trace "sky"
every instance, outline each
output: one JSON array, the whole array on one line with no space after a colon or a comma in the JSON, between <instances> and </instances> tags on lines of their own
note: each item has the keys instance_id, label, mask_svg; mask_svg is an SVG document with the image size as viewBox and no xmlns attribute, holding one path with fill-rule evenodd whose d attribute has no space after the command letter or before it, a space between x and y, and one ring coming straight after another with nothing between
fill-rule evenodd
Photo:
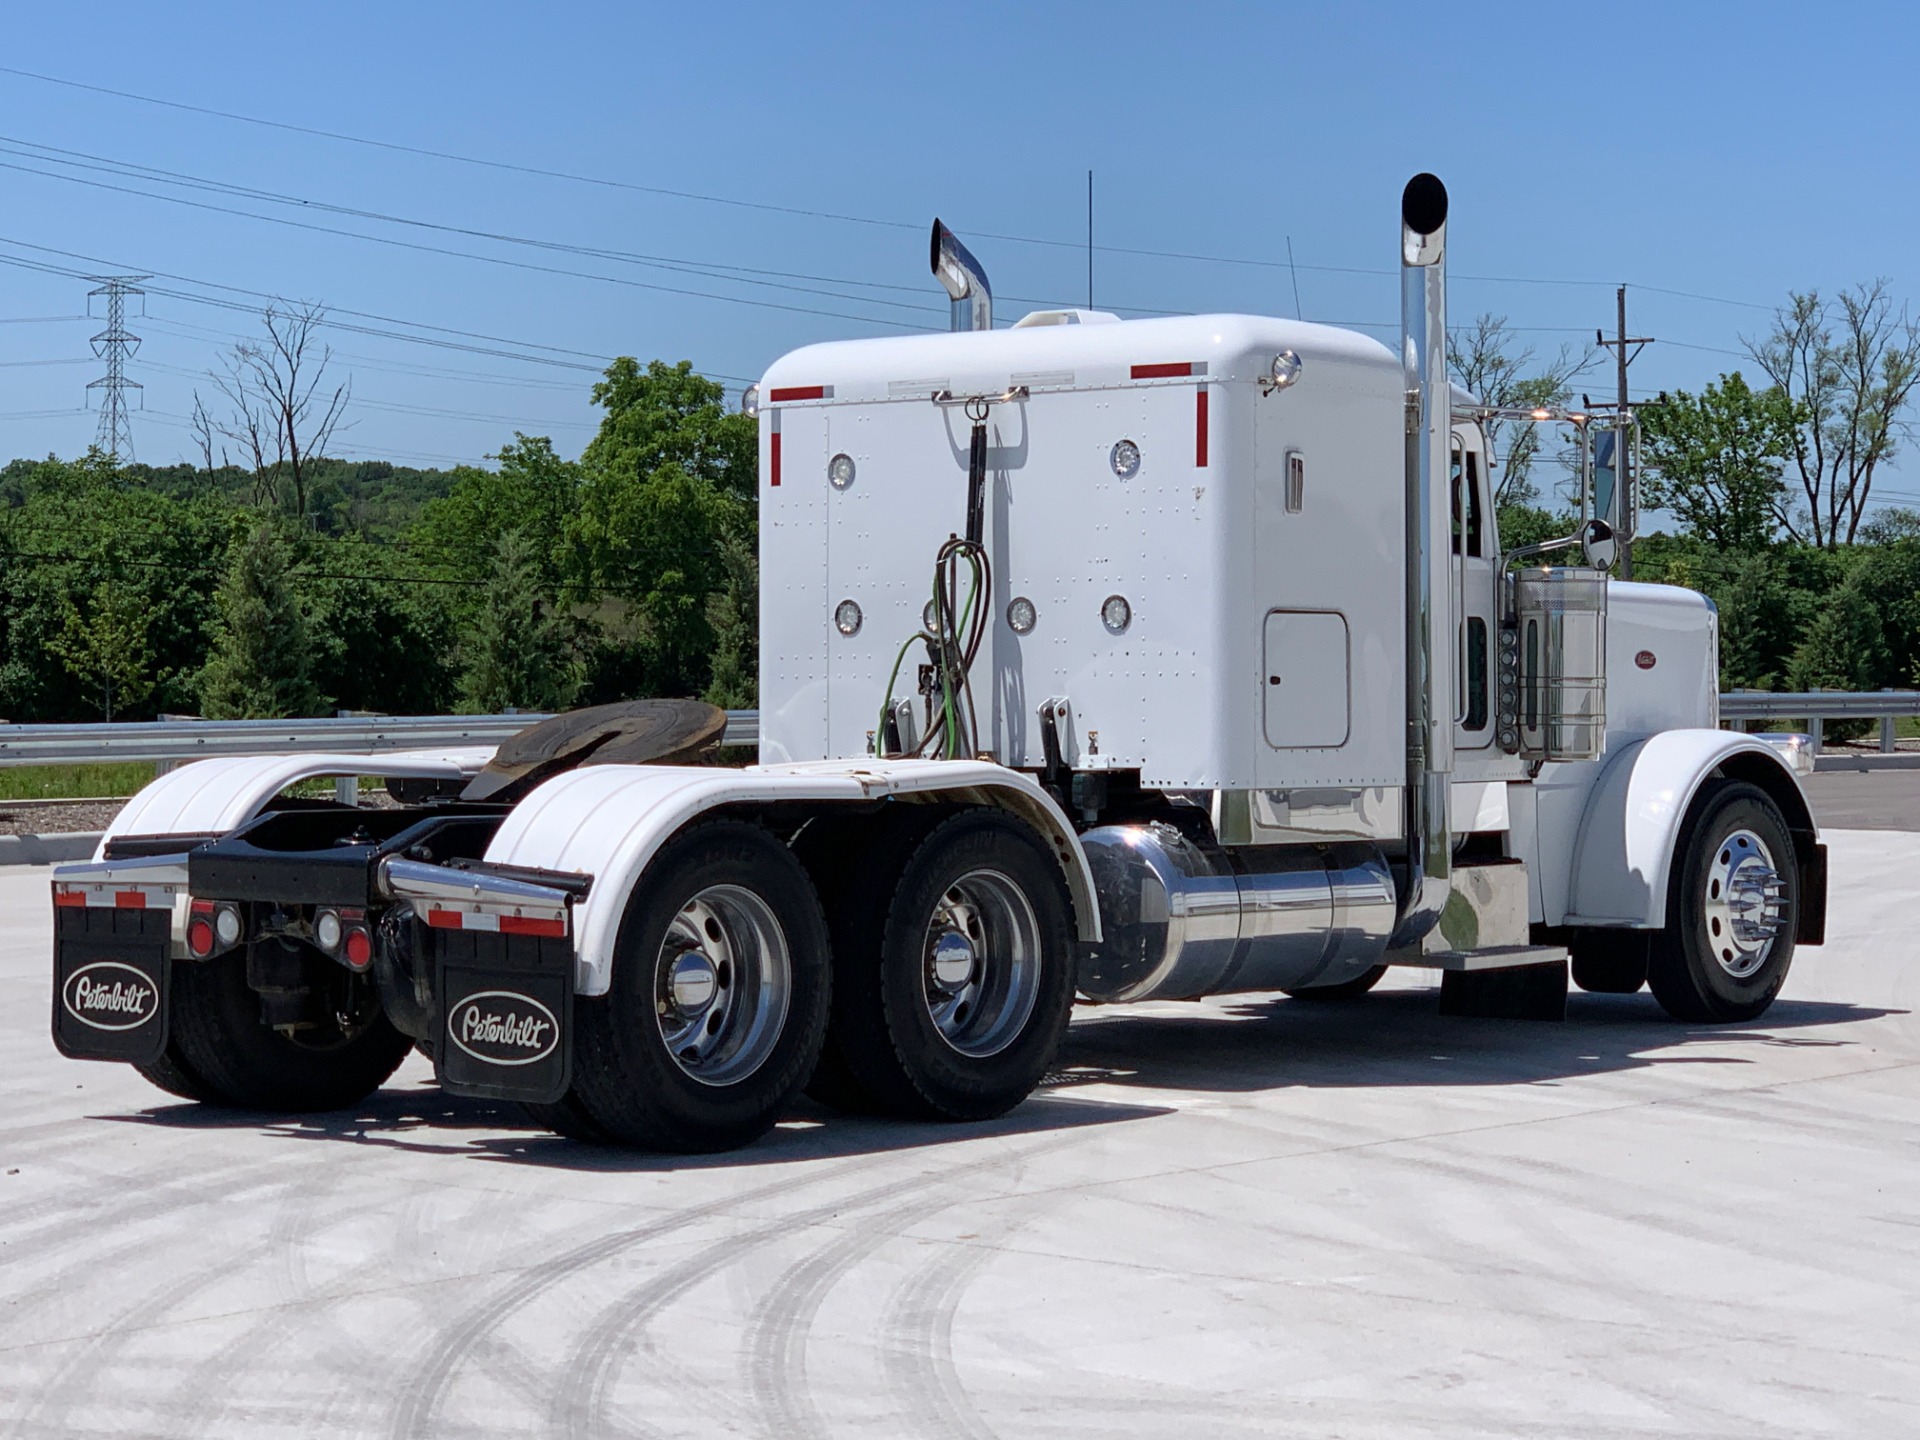
<instances>
[{"instance_id":1,"label":"sky","mask_svg":"<svg viewBox=\"0 0 1920 1440\"><path fill-rule=\"evenodd\" d=\"M820 340L946 328L946 301L927 272L925 230L936 214L964 238L992 277L999 319L1088 300L1087 171L1094 177L1093 303L1125 313L1235 311L1302 316L1391 336L1397 320L1397 196L1408 175L1430 168L1449 184L1452 321L1499 314L1542 356L1613 330L1616 284L1628 284L1631 332L1656 337L1632 367L1634 394L1700 386L1732 368L1790 292L1886 277L1896 298L1919 300L1920 189L1907 181L1920 126L1911 98L1920 10L1888 4L1554 7L1253 4L1029 4L1001 5L179 5L10 6L0 65L0 457L80 453L95 434L87 275L150 274L130 376L144 386L132 425L137 458L158 465L189 457L192 400L270 298L328 306L334 369L354 392L336 453L425 465L479 462L523 431L574 455L593 432L592 380L614 354L688 361L736 391L785 351ZM1920 463L1884 482L1888 500L1920 504ZM1578 386L1611 396L1612 362L1603 352Z\"/></svg>"}]
</instances>

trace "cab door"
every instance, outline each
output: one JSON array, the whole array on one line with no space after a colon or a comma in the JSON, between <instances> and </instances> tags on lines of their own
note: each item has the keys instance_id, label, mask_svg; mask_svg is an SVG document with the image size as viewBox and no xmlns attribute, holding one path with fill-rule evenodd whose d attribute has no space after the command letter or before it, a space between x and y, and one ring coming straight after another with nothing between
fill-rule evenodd
<instances>
[{"instance_id":1,"label":"cab door","mask_svg":"<svg viewBox=\"0 0 1920 1440\"><path fill-rule=\"evenodd\" d=\"M1494 649L1497 633L1497 585L1500 560L1482 432L1476 424L1454 427L1449 486L1452 512L1452 591L1459 670L1453 695L1456 749L1484 750L1495 738Z\"/></svg>"}]
</instances>

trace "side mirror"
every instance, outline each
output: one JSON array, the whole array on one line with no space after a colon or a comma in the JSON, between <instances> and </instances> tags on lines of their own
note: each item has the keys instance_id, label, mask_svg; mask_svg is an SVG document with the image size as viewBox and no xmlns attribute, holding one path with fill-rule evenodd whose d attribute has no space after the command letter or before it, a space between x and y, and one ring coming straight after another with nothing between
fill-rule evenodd
<instances>
[{"instance_id":1,"label":"side mirror","mask_svg":"<svg viewBox=\"0 0 1920 1440\"><path fill-rule=\"evenodd\" d=\"M1597 518L1589 520L1583 527L1579 539L1587 565L1598 570L1610 570L1616 561L1618 545L1614 528L1604 520Z\"/></svg>"}]
</instances>

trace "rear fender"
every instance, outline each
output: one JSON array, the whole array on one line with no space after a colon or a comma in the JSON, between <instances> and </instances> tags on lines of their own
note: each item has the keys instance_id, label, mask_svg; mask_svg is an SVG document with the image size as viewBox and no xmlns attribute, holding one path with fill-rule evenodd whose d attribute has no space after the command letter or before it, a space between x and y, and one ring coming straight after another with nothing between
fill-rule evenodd
<instances>
[{"instance_id":1,"label":"rear fender","mask_svg":"<svg viewBox=\"0 0 1920 1440\"><path fill-rule=\"evenodd\" d=\"M1608 759L1588 798L1571 846L1541 847L1543 853L1571 854L1566 924L1658 928L1666 924L1668 886L1679 835L1699 788L1716 773L1756 784L1780 807L1793 837L1803 885L1802 943L1819 943L1817 917L1824 917L1825 859L1810 808L1796 777L1771 746L1751 737L1719 730L1688 729L1663 732L1622 747Z\"/></svg>"},{"instance_id":2,"label":"rear fender","mask_svg":"<svg viewBox=\"0 0 1920 1440\"><path fill-rule=\"evenodd\" d=\"M225 833L252 818L271 799L288 786L309 779L340 775L433 779L463 779L476 774L493 754L492 747L389 752L376 755L322 754L222 757L190 762L157 777L127 802L105 831L93 858L104 859L108 841L120 836L180 834L202 836Z\"/></svg>"},{"instance_id":3,"label":"rear fender","mask_svg":"<svg viewBox=\"0 0 1920 1440\"><path fill-rule=\"evenodd\" d=\"M688 824L719 808L801 802L858 804L895 795L1001 807L1030 823L1052 848L1072 900L1079 938L1098 940L1099 918L1091 871L1066 818L1052 798L1027 776L987 762L870 760L727 768L613 765L585 767L563 773L535 788L510 812L488 847L486 861L592 875L592 888L574 909L577 994L602 995L609 989L615 942L633 887L664 844Z\"/></svg>"}]
</instances>

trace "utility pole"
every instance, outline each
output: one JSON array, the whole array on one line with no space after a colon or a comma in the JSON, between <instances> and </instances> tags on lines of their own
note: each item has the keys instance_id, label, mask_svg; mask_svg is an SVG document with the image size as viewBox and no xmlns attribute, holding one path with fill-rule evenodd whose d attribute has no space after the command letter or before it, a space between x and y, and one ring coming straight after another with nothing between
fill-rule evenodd
<instances>
[{"instance_id":1,"label":"utility pole","mask_svg":"<svg viewBox=\"0 0 1920 1440\"><path fill-rule=\"evenodd\" d=\"M95 297L106 297L106 328L90 340L95 354L106 362L107 374L89 383L87 389L103 391L95 445L122 463L134 458L126 392L144 389L139 382L126 378L125 363L138 349L141 338L125 329L125 297L145 295L137 284L148 276L105 277L99 287L89 292L89 314Z\"/></svg>"},{"instance_id":2,"label":"utility pole","mask_svg":"<svg viewBox=\"0 0 1920 1440\"><path fill-rule=\"evenodd\" d=\"M1646 344L1653 343L1653 337L1629 337L1627 333L1627 287L1623 284L1617 288L1617 328L1615 338L1609 339L1596 330L1596 343L1601 347L1617 350L1617 403L1613 406L1616 416L1614 467L1615 471L1615 492L1618 498L1624 533L1619 548L1621 579L1632 579L1631 505L1633 477L1629 474L1632 458L1628 441L1632 413L1628 387L1628 366Z\"/></svg>"},{"instance_id":3,"label":"utility pole","mask_svg":"<svg viewBox=\"0 0 1920 1440\"><path fill-rule=\"evenodd\" d=\"M1087 175L1087 307L1090 312L1094 306L1094 172L1090 168Z\"/></svg>"}]
</instances>

